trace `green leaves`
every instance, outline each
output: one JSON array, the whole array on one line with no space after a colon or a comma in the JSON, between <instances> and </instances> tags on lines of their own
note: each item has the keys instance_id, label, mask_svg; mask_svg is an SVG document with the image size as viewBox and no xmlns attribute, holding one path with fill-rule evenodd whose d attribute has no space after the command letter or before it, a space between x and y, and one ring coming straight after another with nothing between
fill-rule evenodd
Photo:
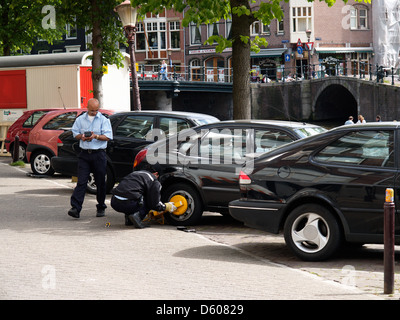
<instances>
[{"instance_id":1,"label":"green leaves","mask_svg":"<svg viewBox=\"0 0 400 320\"><path fill-rule=\"evenodd\" d=\"M217 43L217 45L215 49L217 53L222 53L224 49L225 49L232 46L232 41L227 39L224 37L220 35L218 36L215 35L210 37L203 43L206 44L212 45L216 43Z\"/></svg>"}]
</instances>

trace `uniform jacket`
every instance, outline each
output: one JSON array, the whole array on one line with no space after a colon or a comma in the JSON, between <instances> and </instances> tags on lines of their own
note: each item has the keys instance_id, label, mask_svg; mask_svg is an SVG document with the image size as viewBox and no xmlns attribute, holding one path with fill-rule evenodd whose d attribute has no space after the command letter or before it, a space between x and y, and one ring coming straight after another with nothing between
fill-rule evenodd
<instances>
[{"instance_id":1,"label":"uniform jacket","mask_svg":"<svg viewBox=\"0 0 400 320\"><path fill-rule=\"evenodd\" d=\"M153 174L147 171L135 171L131 173L124 177L117 187L113 189L112 193L115 195L126 198L132 200L139 200L143 195L143 200L148 209L159 211L165 211L165 205L161 201L161 184Z\"/></svg>"}]
</instances>

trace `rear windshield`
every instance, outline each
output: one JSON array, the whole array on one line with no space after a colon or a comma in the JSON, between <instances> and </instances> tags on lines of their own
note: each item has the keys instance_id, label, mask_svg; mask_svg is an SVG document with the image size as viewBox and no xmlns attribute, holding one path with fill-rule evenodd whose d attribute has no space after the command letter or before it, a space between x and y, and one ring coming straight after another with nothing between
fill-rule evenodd
<instances>
[{"instance_id":1,"label":"rear windshield","mask_svg":"<svg viewBox=\"0 0 400 320\"><path fill-rule=\"evenodd\" d=\"M43 127L43 129L52 130L57 130L61 129L72 128L72 126L76 118L77 114L76 112L69 112L67 113L61 114L57 116L52 119L46 124Z\"/></svg>"}]
</instances>

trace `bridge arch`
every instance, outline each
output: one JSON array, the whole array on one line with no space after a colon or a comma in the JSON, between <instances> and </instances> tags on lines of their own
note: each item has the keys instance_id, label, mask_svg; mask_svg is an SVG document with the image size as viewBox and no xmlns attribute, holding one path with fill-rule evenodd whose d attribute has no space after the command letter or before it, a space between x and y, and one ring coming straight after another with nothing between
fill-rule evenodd
<instances>
[{"instance_id":1,"label":"bridge arch","mask_svg":"<svg viewBox=\"0 0 400 320\"><path fill-rule=\"evenodd\" d=\"M356 100L357 94L350 85L343 85L340 81L334 82L326 81L323 86L320 87L315 96L313 105L314 121L329 121L336 125L343 124L351 114L356 120L357 118L359 109L357 99Z\"/></svg>"}]
</instances>

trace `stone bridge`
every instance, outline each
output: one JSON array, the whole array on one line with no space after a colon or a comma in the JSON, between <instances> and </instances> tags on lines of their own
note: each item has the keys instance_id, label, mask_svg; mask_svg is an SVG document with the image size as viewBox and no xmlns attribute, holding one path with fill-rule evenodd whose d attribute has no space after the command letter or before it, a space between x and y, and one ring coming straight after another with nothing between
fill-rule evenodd
<instances>
[{"instance_id":1,"label":"stone bridge","mask_svg":"<svg viewBox=\"0 0 400 320\"><path fill-rule=\"evenodd\" d=\"M356 119L358 114L362 114L367 121L374 121L377 114L380 114L383 120L400 120L400 111L397 105L400 100L399 86L379 83L372 81L351 77L337 76L331 76L325 78L290 82L268 83L251 83L251 93L252 119L290 119L295 120L331 122L336 125L342 123L351 115ZM143 109L183 110L213 114L222 120L232 119L233 110L232 101L231 84L195 83L186 84L182 82L178 83L170 81L158 84L152 81L151 85L144 81L139 84Z\"/></svg>"},{"instance_id":2,"label":"stone bridge","mask_svg":"<svg viewBox=\"0 0 400 320\"><path fill-rule=\"evenodd\" d=\"M344 122L350 114L356 119L358 114L362 114L367 121L375 121L376 114L380 114L383 120L391 120L400 119L400 111L397 104L400 99L399 87L351 77L333 76L325 78L293 82L262 84L252 84L252 118L281 118L311 121L321 121Z\"/></svg>"}]
</instances>

